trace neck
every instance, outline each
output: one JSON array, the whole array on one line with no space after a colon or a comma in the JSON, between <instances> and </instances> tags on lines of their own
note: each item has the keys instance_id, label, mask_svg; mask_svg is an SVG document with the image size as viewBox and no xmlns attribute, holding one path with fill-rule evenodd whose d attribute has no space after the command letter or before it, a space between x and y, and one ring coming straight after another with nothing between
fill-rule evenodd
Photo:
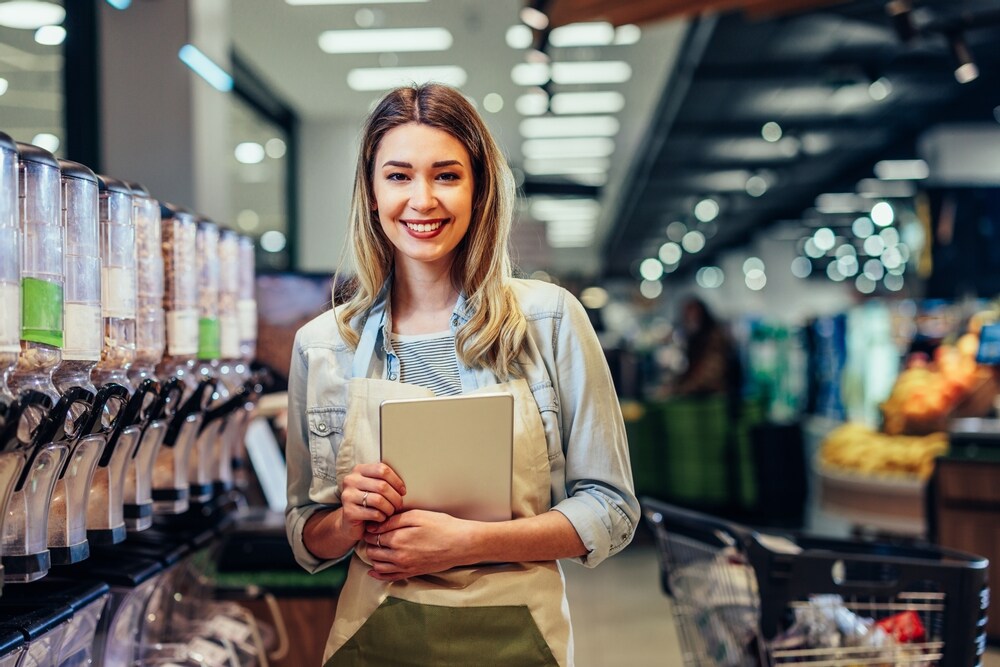
<instances>
[{"instance_id":1,"label":"neck","mask_svg":"<svg viewBox=\"0 0 1000 667\"><path fill-rule=\"evenodd\" d=\"M414 266L406 262L397 262L395 266L391 296L391 302L393 329L397 333L427 333L445 329L458 297L458 292L451 280L450 264Z\"/></svg>"}]
</instances>

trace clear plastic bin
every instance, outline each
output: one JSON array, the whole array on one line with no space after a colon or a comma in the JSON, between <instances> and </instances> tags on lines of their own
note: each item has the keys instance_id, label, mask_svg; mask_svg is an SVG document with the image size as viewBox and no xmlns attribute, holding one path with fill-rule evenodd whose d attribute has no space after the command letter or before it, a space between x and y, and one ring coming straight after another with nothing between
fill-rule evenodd
<instances>
[{"instance_id":1,"label":"clear plastic bin","mask_svg":"<svg viewBox=\"0 0 1000 667\"><path fill-rule=\"evenodd\" d=\"M20 228L18 210L18 157L17 146L7 134L0 133L0 375L0 400L12 400L13 396L7 388L8 376L16 365L20 348L21 322L20 251Z\"/></svg>"},{"instance_id":2,"label":"clear plastic bin","mask_svg":"<svg viewBox=\"0 0 1000 667\"><path fill-rule=\"evenodd\" d=\"M216 360L220 358L219 302L220 290L220 258L219 251L220 231L215 223L205 220L199 220L197 224L196 246L197 286L197 304L199 316L199 347L197 356L198 360Z\"/></svg>"},{"instance_id":3,"label":"clear plastic bin","mask_svg":"<svg viewBox=\"0 0 1000 667\"><path fill-rule=\"evenodd\" d=\"M46 604L29 601L10 603L0 599L0 613L4 618L0 623L0 629L18 629L25 639L22 667L60 667L58 660L67 632L71 624L73 610L69 605L54 603Z\"/></svg>"},{"instance_id":4,"label":"clear plastic bin","mask_svg":"<svg viewBox=\"0 0 1000 667\"><path fill-rule=\"evenodd\" d=\"M164 293L163 304L165 311L166 337L166 347L163 358L157 369L157 375L164 380L175 376L184 381L188 392L193 391L197 385L190 372L198 351L199 335L197 252L197 226L194 216L184 210L169 204L161 204L162 255L164 267Z\"/></svg>"},{"instance_id":5,"label":"clear plastic bin","mask_svg":"<svg viewBox=\"0 0 1000 667\"><path fill-rule=\"evenodd\" d=\"M161 362L166 346L164 299L164 261L162 249L161 212L159 202L151 197L148 190L140 184L129 183L132 193L136 235L137 259L137 299L136 358L130 371L130 376L136 386L144 379L155 377L155 368Z\"/></svg>"},{"instance_id":6,"label":"clear plastic bin","mask_svg":"<svg viewBox=\"0 0 1000 667\"><path fill-rule=\"evenodd\" d=\"M58 399L58 393L51 380L52 373L62 360L61 349L63 345L64 319L63 303L64 295L64 231L61 221L60 175L58 162L52 154L36 146L19 143L18 185L21 252L21 318L20 351L16 368L8 380L9 387L15 393L24 389L31 389L48 395L54 404Z\"/></svg>"},{"instance_id":7,"label":"clear plastic bin","mask_svg":"<svg viewBox=\"0 0 1000 667\"><path fill-rule=\"evenodd\" d=\"M103 344L101 358L91 374L97 386L113 382L128 388L130 394L134 390L127 372L135 361L136 349L137 279L137 258L131 189L124 182L105 176L99 176L100 192L100 236L101 240Z\"/></svg>"},{"instance_id":8,"label":"clear plastic bin","mask_svg":"<svg viewBox=\"0 0 1000 667\"><path fill-rule=\"evenodd\" d=\"M237 306L239 315L240 343L240 358L248 372L249 363L255 359L258 333L258 322L256 292L255 250L253 239L242 234L239 238L239 297Z\"/></svg>"},{"instance_id":9,"label":"clear plastic bin","mask_svg":"<svg viewBox=\"0 0 1000 667\"><path fill-rule=\"evenodd\" d=\"M66 236L65 253L64 330L64 344L61 363L53 374L53 382L62 394L72 387L81 387L96 393L90 377L92 369L100 359L102 346L101 275L98 206L99 197L97 177L89 168L75 162L59 160L61 175L62 207L62 221Z\"/></svg>"}]
</instances>

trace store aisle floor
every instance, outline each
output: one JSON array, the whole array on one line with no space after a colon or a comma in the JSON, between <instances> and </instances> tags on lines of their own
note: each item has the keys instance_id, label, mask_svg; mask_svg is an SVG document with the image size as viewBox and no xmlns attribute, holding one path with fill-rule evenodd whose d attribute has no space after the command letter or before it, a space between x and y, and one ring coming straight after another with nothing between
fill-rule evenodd
<instances>
[{"instance_id":1,"label":"store aisle floor","mask_svg":"<svg viewBox=\"0 0 1000 667\"><path fill-rule=\"evenodd\" d=\"M563 564L567 582L567 592L574 629L577 667L673 667L682 665L677 637L672 622L670 604L660 588L655 549L651 542L640 537L622 553L591 570L572 564ZM990 648L982 667L1000 667L1000 648Z\"/></svg>"}]
</instances>

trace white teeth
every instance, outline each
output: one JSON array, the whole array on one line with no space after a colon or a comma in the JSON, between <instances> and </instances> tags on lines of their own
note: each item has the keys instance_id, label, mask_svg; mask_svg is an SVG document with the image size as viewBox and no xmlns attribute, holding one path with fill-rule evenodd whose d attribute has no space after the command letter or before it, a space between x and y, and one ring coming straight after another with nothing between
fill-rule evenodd
<instances>
[{"instance_id":1,"label":"white teeth","mask_svg":"<svg viewBox=\"0 0 1000 667\"><path fill-rule=\"evenodd\" d=\"M419 232L428 232L436 230L442 226L443 222L439 221L438 222L428 223L405 223L409 229Z\"/></svg>"}]
</instances>

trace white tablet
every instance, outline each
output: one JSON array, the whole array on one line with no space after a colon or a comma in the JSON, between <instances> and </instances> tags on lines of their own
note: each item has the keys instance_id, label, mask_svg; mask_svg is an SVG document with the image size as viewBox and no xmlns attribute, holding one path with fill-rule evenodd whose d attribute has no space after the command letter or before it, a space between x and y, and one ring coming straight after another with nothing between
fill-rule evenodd
<instances>
[{"instance_id":1,"label":"white tablet","mask_svg":"<svg viewBox=\"0 0 1000 667\"><path fill-rule=\"evenodd\" d=\"M459 518L486 521L511 520L511 495L513 440L513 397L508 392L457 396L391 400L382 401L380 408L380 435L381 459L396 471L405 483L407 492L403 499L405 509L423 509L444 512Z\"/></svg>"}]
</instances>

